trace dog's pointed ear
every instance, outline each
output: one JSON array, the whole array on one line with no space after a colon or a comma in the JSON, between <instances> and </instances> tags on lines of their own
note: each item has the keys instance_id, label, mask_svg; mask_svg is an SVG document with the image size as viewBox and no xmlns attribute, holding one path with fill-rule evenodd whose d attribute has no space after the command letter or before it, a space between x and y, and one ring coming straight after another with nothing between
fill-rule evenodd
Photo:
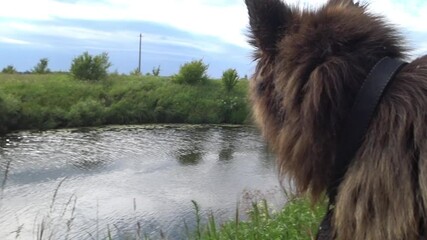
<instances>
[{"instance_id":1,"label":"dog's pointed ear","mask_svg":"<svg viewBox=\"0 0 427 240\"><path fill-rule=\"evenodd\" d=\"M251 38L250 42L251 44L265 53L269 54L273 54L277 51L276 47L277 43L292 23L292 9L280 0L245 0L248 9L250 26Z\"/></svg>"},{"instance_id":2,"label":"dog's pointed ear","mask_svg":"<svg viewBox=\"0 0 427 240\"><path fill-rule=\"evenodd\" d=\"M354 6L359 7L360 5L360 4L358 1L357 3L352 0L329 0L328 5L337 5L346 7L350 6Z\"/></svg>"}]
</instances>

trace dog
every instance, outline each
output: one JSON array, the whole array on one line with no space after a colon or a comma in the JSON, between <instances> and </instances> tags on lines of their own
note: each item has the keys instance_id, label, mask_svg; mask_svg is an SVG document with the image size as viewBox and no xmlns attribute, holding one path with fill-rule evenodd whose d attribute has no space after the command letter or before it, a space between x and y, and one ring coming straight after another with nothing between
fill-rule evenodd
<instances>
[{"instance_id":1,"label":"dog","mask_svg":"<svg viewBox=\"0 0 427 240\"><path fill-rule=\"evenodd\" d=\"M315 204L322 198L333 180L335 157L339 143L338 137L343 129L345 120L365 79L376 64L385 57L396 59L408 59L408 51L404 39L398 31L382 17L369 12L366 4L355 3L351 0L330 0L318 9L303 9L288 5L280 0L245 0L249 15L249 42L254 48L255 71L250 82L250 96L254 119L266 140L276 154L280 176L292 179L299 193L307 193ZM386 89L359 147L338 186L331 223L331 238L342 240L405 240L420 239L427 227L427 56L422 56L408 63L400 70Z\"/></svg>"}]
</instances>

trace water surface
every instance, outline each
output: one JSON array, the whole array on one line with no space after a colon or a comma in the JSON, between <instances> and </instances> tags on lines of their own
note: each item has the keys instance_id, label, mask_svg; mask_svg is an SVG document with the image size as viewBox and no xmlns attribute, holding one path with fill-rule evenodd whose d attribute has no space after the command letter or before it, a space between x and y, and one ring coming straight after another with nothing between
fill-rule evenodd
<instances>
[{"instance_id":1,"label":"water surface","mask_svg":"<svg viewBox=\"0 0 427 240\"><path fill-rule=\"evenodd\" d=\"M0 179L3 187L0 203L0 239L34 239L42 233L44 238L61 239L100 239L106 236L109 231L117 239L135 238L139 232L159 239L161 231L168 239L185 239L184 220L191 226L194 221L194 210L191 200L197 201L201 207L203 215L211 211L220 219L233 218L237 203L243 203L253 196L264 195L273 203L282 202L273 156L269 153L258 132L253 127L241 126L146 125L137 126L58 130L42 132L19 132L0 138ZM3 179L7 171L7 180Z\"/></svg>"}]
</instances>

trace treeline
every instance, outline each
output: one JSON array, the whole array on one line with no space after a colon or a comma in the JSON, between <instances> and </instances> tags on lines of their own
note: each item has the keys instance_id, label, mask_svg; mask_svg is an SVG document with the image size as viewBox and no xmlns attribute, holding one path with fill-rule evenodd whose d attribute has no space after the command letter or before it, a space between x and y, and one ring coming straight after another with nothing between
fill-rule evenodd
<instances>
[{"instance_id":1,"label":"treeline","mask_svg":"<svg viewBox=\"0 0 427 240\"><path fill-rule=\"evenodd\" d=\"M88 68L76 67L77 71L72 70L70 74L0 74L0 133L6 133L14 130L35 129L47 129L73 127L94 126L113 124L173 123L183 123L200 124L204 123L215 124L225 123L240 124L249 122L249 113L246 94L249 81L242 81L234 69L226 70L221 80L211 80L206 74L207 66L201 60L183 64L178 74L169 77L153 76L106 74L102 72L90 72L88 69L96 69L93 64L100 64L107 69L110 62L96 60L85 53L80 60L74 60L73 63L92 63ZM91 76L86 78L76 75L76 71ZM96 73L101 77L96 79Z\"/></svg>"}]
</instances>

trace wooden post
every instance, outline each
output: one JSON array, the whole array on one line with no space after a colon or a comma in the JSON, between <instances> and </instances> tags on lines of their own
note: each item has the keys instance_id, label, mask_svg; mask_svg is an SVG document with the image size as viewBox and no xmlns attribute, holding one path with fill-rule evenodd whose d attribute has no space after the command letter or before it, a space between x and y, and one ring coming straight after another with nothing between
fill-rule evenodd
<instances>
[{"instance_id":1,"label":"wooden post","mask_svg":"<svg viewBox=\"0 0 427 240\"><path fill-rule=\"evenodd\" d=\"M141 54L142 38L142 34L140 34L139 50L139 62L138 69L138 73L141 74Z\"/></svg>"}]
</instances>

